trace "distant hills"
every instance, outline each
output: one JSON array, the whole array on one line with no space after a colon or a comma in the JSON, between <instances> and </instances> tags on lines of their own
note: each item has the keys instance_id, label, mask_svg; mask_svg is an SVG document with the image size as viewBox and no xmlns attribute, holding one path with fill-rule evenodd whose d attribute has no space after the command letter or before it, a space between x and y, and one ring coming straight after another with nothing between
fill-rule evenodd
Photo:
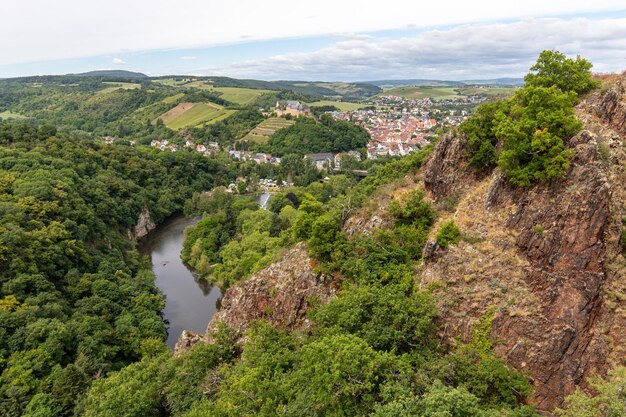
<instances>
[{"instance_id":1,"label":"distant hills","mask_svg":"<svg viewBox=\"0 0 626 417\"><path fill-rule=\"evenodd\" d=\"M158 77L154 79L164 79L168 78L181 79L188 78L198 80L210 81L216 87L231 87L272 90L276 91L281 90L290 90L296 93L308 95L339 99L363 99L378 94L383 90L379 87L368 83L352 82L327 82L293 81L284 80L274 81L268 81L249 79L238 79L220 76L180 76L179 75Z\"/></svg>"},{"instance_id":2,"label":"distant hills","mask_svg":"<svg viewBox=\"0 0 626 417\"><path fill-rule=\"evenodd\" d=\"M493 79L473 80L452 81L448 80L418 79L385 80L367 81L364 83L383 88L387 88L407 86L443 86L452 87L474 85L516 86L520 86L524 84L523 78L497 78Z\"/></svg>"},{"instance_id":3,"label":"distant hills","mask_svg":"<svg viewBox=\"0 0 626 417\"><path fill-rule=\"evenodd\" d=\"M82 73L72 74L67 74L71 76L92 77L118 78L133 79L146 79L151 78L144 73L122 70L96 70Z\"/></svg>"},{"instance_id":4,"label":"distant hills","mask_svg":"<svg viewBox=\"0 0 626 417\"><path fill-rule=\"evenodd\" d=\"M37 76L13 78L12 81L31 82L61 82L70 83L77 78L95 78L105 81L112 81L142 83L158 80L172 79L178 82L180 86L185 86L188 79L190 84L196 81L206 81L215 87L230 87L278 91L283 90L290 90L295 93L313 97L322 97L326 99L341 100L361 100L381 93L384 89L413 86L436 87L499 86L521 86L524 82L522 78L498 78L492 79L455 81L447 80L423 79L379 80L361 82L292 81L288 80L269 81L250 79L239 79L221 76L168 75L167 76L151 77L143 73L123 70L97 70L81 73L53 76Z\"/></svg>"}]
</instances>

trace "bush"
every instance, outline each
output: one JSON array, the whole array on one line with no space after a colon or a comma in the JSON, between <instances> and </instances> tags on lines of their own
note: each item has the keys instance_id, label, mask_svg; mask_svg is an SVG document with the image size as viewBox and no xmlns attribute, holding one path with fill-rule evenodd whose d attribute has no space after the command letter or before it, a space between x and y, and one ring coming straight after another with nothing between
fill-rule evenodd
<instances>
[{"instance_id":1,"label":"bush","mask_svg":"<svg viewBox=\"0 0 626 417\"><path fill-rule=\"evenodd\" d=\"M565 417L616 417L626 415L626 367L621 366L610 372L606 378L598 376L592 377L589 382L591 386L597 395L592 396L582 391L578 386L574 393L566 397L565 404L565 409L559 409L555 410L556 414Z\"/></svg>"},{"instance_id":2,"label":"bush","mask_svg":"<svg viewBox=\"0 0 626 417\"><path fill-rule=\"evenodd\" d=\"M409 225L426 229L434 222L434 212L427 201L424 201L425 192L422 190L417 190L404 194L401 199L392 201L389 206L388 211L395 219L395 226Z\"/></svg>"},{"instance_id":3,"label":"bush","mask_svg":"<svg viewBox=\"0 0 626 417\"><path fill-rule=\"evenodd\" d=\"M461 235L461 231L455 223L454 220L450 220L444 223L443 223L436 235L435 239L437 244L442 248L447 249L449 245L458 243L460 239Z\"/></svg>"},{"instance_id":4,"label":"bush","mask_svg":"<svg viewBox=\"0 0 626 417\"><path fill-rule=\"evenodd\" d=\"M511 109L507 116L499 115L499 120L495 129L496 134L503 143L498 163L511 182L520 186L528 186L537 181L543 181L563 176L569 167L570 161L574 154L573 150L565 148L564 139L572 137L582 128L582 123L575 118L574 108L576 93L564 93L553 87L527 87L518 91L511 100Z\"/></svg>"}]
</instances>

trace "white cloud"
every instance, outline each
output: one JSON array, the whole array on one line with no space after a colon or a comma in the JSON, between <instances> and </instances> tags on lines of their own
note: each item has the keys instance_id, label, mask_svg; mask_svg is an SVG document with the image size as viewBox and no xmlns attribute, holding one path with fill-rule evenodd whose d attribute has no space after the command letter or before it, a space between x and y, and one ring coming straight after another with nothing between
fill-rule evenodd
<instances>
[{"instance_id":1,"label":"white cloud","mask_svg":"<svg viewBox=\"0 0 626 417\"><path fill-rule=\"evenodd\" d=\"M179 58L182 60L195 60L198 58L195 56L183 56Z\"/></svg>"},{"instance_id":2,"label":"white cloud","mask_svg":"<svg viewBox=\"0 0 626 417\"><path fill-rule=\"evenodd\" d=\"M116 58L118 57L114 58L113 57L112 63L116 65L125 65L126 63L125 61L120 58Z\"/></svg>"},{"instance_id":3,"label":"white cloud","mask_svg":"<svg viewBox=\"0 0 626 417\"><path fill-rule=\"evenodd\" d=\"M237 63L223 68L201 71L206 74L221 74L237 77L272 79L343 80L369 80L391 78L424 78L457 79L498 77L524 74L536 59L540 51L546 49L556 49L569 55L580 54L595 63L594 70L599 72L618 71L626 69L626 19L593 20L581 18L572 20L554 19L529 19L512 23L465 25L446 30L431 30L423 32L415 37L395 39L357 39L340 41L329 47L306 53L292 53L273 56L268 58Z\"/></svg>"},{"instance_id":4,"label":"white cloud","mask_svg":"<svg viewBox=\"0 0 626 417\"><path fill-rule=\"evenodd\" d=\"M283 0L238 0L234 3L202 0L187 0L184 7L172 7L172 0L110 0L99 2L86 2L82 0L24 0L3 2L0 18L0 65L113 54L129 51L199 47L237 42L300 37L338 33L359 33L398 28L461 24L564 14L599 13L624 9L623 0L527 0L516 2L503 2L499 0L476 0L472 1L442 0L431 2L392 0L376 3L366 3L361 0L317 0L313 6L309 3L292 3L286 6ZM320 12L311 13L312 7Z\"/></svg>"}]
</instances>

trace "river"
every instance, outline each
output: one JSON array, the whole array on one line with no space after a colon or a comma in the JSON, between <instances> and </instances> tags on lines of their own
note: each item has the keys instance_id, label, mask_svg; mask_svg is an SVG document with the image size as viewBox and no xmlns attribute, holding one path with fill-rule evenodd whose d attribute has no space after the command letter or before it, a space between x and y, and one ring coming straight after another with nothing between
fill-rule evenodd
<instances>
[{"instance_id":1,"label":"river","mask_svg":"<svg viewBox=\"0 0 626 417\"><path fill-rule=\"evenodd\" d=\"M184 229L200 220L200 217L189 218L180 216L168 220L147 236L139 245L139 250L144 254L151 257L152 269L156 276L156 284L166 296L166 306L162 313L164 318L169 323L167 343L172 349L183 330L189 330L196 333L205 333L208 323L218 308L222 293L218 287L212 287L207 280L201 278L186 266L182 261L180 257L184 239Z\"/></svg>"},{"instance_id":2,"label":"river","mask_svg":"<svg viewBox=\"0 0 626 417\"><path fill-rule=\"evenodd\" d=\"M152 263L152 270L156 276L156 284L166 297L166 305L162 313L164 318L168 323L168 344L172 349L183 330L189 330L195 333L205 333L208 324L212 317L218 309L222 294L218 287L212 287L208 281L200 277L184 264L180 257L184 240L184 229L200 220L200 217L189 218L182 216L177 216L166 221L140 242L139 249L145 256L150 256ZM271 193L264 193L255 196L262 209L266 209Z\"/></svg>"}]
</instances>

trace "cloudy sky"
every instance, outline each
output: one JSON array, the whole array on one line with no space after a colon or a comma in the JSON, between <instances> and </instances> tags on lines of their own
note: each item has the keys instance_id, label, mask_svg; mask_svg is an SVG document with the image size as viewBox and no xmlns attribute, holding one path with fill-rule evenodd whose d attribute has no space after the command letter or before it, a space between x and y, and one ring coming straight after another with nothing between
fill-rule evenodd
<instances>
[{"instance_id":1,"label":"cloudy sky","mask_svg":"<svg viewBox=\"0 0 626 417\"><path fill-rule=\"evenodd\" d=\"M241 78L346 81L384 79L425 78L454 80L522 76L542 49L556 49L569 55L579 54L591 60L598 72L622 71L626 69L626 4L623 0L505 1L480 0L466 1L437 0L433 1L386 0L379 2L357 0L318 0L311 2L261 0L167 0L110 0L98 2L79 0L23 0L3 3L0 15L0 77L80 72L98 69L125 69L153 75L177 74L224 75Z\"/></svg>"}]
</instances>

